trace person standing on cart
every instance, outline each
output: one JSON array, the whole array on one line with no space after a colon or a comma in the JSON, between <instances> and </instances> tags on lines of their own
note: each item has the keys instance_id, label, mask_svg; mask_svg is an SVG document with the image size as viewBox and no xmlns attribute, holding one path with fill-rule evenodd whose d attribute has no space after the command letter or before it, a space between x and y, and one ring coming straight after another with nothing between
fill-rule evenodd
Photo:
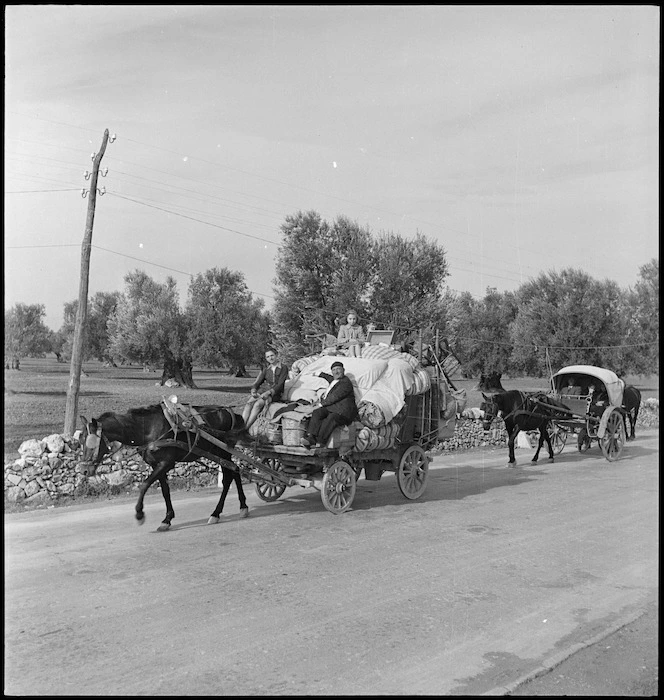
<instances>
[{"instance_id":1,"label":"person standing on cart","mask_svg":"<svg viewBox=\"0 0 664 700\"><path fill-rule=\"evenodd\" d=\"M289 368L278 359L278 354L274 349L268 348L265 353L265 358L268 364L259 374L251 388L251 396L245 405L242 416L244 420L246 429L252 425L266 405L273 401L279 401L283 394L285 382L288 378ZM259 394L259 389L263 390Z\"/></svg>"},{"instance_id":2,"label":"person standing on cart","mask_svg":"<svg viewBox=\"0 0 664 700\"><path fill-rule=\"evenodd\" d=\"M302 446L308 448L312 446L320 447L326 445L336 427L350 424L357 417L357 409L353 386L349 378L345 374L345 370L342 362L336 361L331 366L331 375L325 372L319 372L318 376L327 380L330 384L321 398L319 407L314 410L311 416L308 429L301 441Z\"/></svg>"}]
</instances>

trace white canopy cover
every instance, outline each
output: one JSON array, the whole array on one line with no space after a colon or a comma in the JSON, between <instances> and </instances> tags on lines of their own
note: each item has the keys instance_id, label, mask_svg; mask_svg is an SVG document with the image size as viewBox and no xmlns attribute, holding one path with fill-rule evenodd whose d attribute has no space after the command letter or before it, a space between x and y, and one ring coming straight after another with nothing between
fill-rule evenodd
<instances>
[{"instance_id":1,"label":"white canopy cover","mask_svg":"<svg viewBox=\"0 0 664 700\"><path fill-rule=\"evenodd\" d=\"M574 365L565 367L553 375L554 387L559 390L562 382L559 378L570 374L591 376L601 381L604 385L608 394L610 404L614 406L622 406L623 392L625 384L613 371L595 366L587 365Z\"/></svg>"}]
</instances>

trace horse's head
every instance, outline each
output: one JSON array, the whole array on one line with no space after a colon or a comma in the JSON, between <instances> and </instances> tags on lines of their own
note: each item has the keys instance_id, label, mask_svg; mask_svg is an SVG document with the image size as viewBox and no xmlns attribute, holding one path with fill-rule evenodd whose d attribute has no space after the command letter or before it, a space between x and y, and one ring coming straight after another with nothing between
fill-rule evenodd
<instances>
[{"instance_id":1,"label":"horse's head","mask_svg":"<svg viewBox=\"0 0 664 700\"><path fill-rule=\"evenodd\" d=\"M91 476L95 473L97 467L101 462L105 454L109 452L110 450L107 440L103 439L102 424L95 418L89 420L82 415L80 416L83 426L82 436L83 450L83 461L91 463Z\"/></svg>"},{"instance_id":2,"label":"horse's head","mask_svg":"<svg viewBox=\"0 0 664 700\"><path fill-rule=\"evenodd\" d=\"M482 393L483 401L480 406L480 410L483 411L484 415L482 422L484 431L489 431L492 421L498 416L499 409L494 400L494 396L490 395L488 396Z\"/></svg>"}]
</instances>

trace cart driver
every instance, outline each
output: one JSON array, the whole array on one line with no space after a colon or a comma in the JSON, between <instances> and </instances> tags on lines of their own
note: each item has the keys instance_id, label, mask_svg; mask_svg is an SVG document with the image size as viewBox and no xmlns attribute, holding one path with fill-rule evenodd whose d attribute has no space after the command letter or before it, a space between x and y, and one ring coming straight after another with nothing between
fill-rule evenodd
<instances>
[{"instance_id":1,"label":"cart driver","mask_svg":"<svg viewBox=\"0 0 664 700\"><path fill-rule=\"evenodd\" d=\"M247 429L254 423L263 408L272 401L279 401L284 390L284 386L289 374L289 368L279 360L276 350L268 348L265 353L265 359L269 365L260 372L251 388L251 395L244 408L242 415ZM259 389L264 389L260 394Z\"/></svg>"}]
</instances>

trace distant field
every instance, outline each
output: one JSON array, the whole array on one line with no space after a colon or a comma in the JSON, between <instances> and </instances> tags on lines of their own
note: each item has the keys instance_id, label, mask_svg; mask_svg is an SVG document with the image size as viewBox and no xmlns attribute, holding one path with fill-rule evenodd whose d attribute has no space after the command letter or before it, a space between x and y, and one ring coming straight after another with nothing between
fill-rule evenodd
<instances>
[{"instance_id":1,"label":"distant field","mask_svg":"<svg viewBox=\"0 0 664 700\"><path fill-rule=\"evenodd\" d=\"M78 413L90 418L106 411L124 412L128 409L158 403L162 397L175 393L185 403L220 405L240 408L248 398L250 386L257 372L250 372L250 378L240 379L216 370L194 370L194 380L199 388L195 390L183 388L172 389L154 385L160 381L161 373L143 373L141 366L107 368L98 363L84 363L84 370L88 376L81 379L78 407ZM55 359L26 359L21 362L21 371L5 370L4 443L5 460L18 457L17 449L23 441L32 438L41 439L51 434L63 432L67 390L69 382L69 364L58 364ZM549 388L548 380L544 378L511 378L504 376L501 381L506 389L538 390ZM660 396L658 376L648 377L625 377L626 381L638 387L645 398ZM465 388L468 396L468 407L479 406L482 400L481 393L476 390L477 379L453 379L457 389Z\"/></svg>"}]
</instances>

